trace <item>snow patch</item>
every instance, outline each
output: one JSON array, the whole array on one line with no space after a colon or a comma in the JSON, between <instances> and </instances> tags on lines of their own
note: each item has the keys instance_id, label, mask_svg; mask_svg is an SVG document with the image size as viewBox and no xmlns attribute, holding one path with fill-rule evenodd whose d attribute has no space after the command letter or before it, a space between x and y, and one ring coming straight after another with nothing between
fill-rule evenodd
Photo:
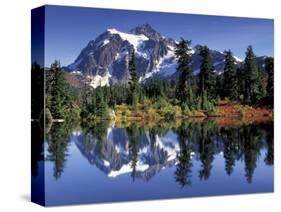
<instances>
[{"instance_id":1,"label":"snow patch","mask_svg":"<svg viewBox=\"0 0 281 212\"><path fill-rule=\"evenodd\" d=\"M90 79L90 81L89 85L93 87L94 88L96 88L100 86L102 87L105 86L109 86L110 84L109 85L110 77L111 77L110 73L108 73L104 76L97 75L95 76L87 76L88 79Z\"/></svg>"},{"instance_id":2,"label":"snow patch","mask_svg":"<svg viewBox=\"0 0 281 212\"><path fill-rule=\"evenodd\" d=\"M192 56L195 52L196 51L192 48L190 48L190 52Z\"/></svg>"},{"instance_id":3,"label":"snow patch","mask_svg":"<svg viewBox=\"0 0 281 212\"><path fill-rule=\"evenodd\" d=\"M178 144L174 144L170 143L170 145L164 145L163 143L158 135L156 135L156 143L155 141L156 146L157 146L161 149L162 149L166 152L168 157L168 161L175 160L180 149Z\"/></svg>"},{"instance_id":4,"label":"snow patch","mask_svg":"<svg viewBox=\"0 0 281 212\"><path fill-rule=\"evenodd\" d=\"M104 40L102 45L100 46L102 47L106 45L110 42L107 38L106 40Z\"/></svg>"},{"instance_id":5,"label":"snow patch","mask_svg":"<svg viewBox=\"0 0 281 212\"><path fill-rule=\"evenodd\" d=\"M115 145L115 149L118 154L127 155L125 156L129 155L129 148L126 146L125 148L118 144L119 145ZM126 140L126 145L128 143Z\"/></svg>"},{"instance_id":6,"label":"snow patch","mask_svg":"<svg viewBox=\"0 0 281 212\"><path fill-rule=\"evenodd\" d=\"M194 75L194 76L199 74L200 72L200 67L199 69L193 70L192 74ZM222 63L224 62L219 61L221 62L217 62L213 63L213 65L214 67L221 64ZM224 72L219 72L216 70L212 71L216 73L219 75Z\"/></svg>"},{"instance_id":7,"label":"snow patch","mask_svg":"<svg viewBox=\"0 0 281 212\"><path fill-rule=\"evenodd\" d=\"M242 62L243 60L237 57L238 56L233 56L234 59L238 62Z\"/></svg>"},{"instance_id":8,"label":"snow patch","mask_svg":"<svg viewBox=\"0 0 281 212\"><path fill-rule=\"evenodd\" d=\"M190 159L191 159L195 156L195 152L191 152L190 155Z\"/></svg>"},{"instance_id":9,"label":"snow patch","mask_svg":"<svg viewBox=\"0 0 281 212\"><path fill-rule=\"evenodd\" d=\"M108 128L107 133L107 139L109 139L112 134L112 128Z\"/></svg>"},{"instance_id":10,"label":"snow patch","mask_svg":"<svg viewBox=\"0 0 281 212\"><path fill-rule=\"evenodd\" d=\"M168 51L166 55L160 58L157 64L155 69L150 72L145 74L144 76L140 78L140 82L145 80L151 77L155 74L158 73L165 77L170 76L176 72L177 63L175 57L174 51L174 47L172 46L168 46Z\"/></svg>"},{"instance_id":11,"label":"snow patch","mask_svg":"<svg viewBox=\"0 0 281 212\"><path fill-rule=\"evenodd\" d=\"M120 147L119 146L115 146L115 149L118 154L121 152Z\"/></svg>"},{"instance_id":12,"label":"snow patch","mask_svg":"<svg viewBox=\"0 0 281 212\"><path fill-rule=\"evenodd\" d=\"M145 37L147 36L140 34L142 35L137 35L121 32L113 28L114 29L108 29L107 31L111 33L112 34L117 34L124 40L126 40L133 45L136 51L137 51L138 46L144 41L149 40L149 38Z\"/></svg>"},{"instance_id":13,"label":"snow patch","mask_svg":"<svg viewBox=\"0 0 281 212\"><path fill-rule=\"evenodd\" d=\"M73 136L77 136L81 135L81 131L73 131L72 134Z\"/></svg>"},{"instance_id":14,"label":"snow patch","mask_svg":"<svg viewBox=\"0 0 281 212\"><path fill-rule=\"evenodd\" d=\"M110 164L107 160L103 160L104 166L109 167L110 165Z\"/></svg>"},{"instance_id":15,"label":"snow patch","mask_svg":"<svg viewBox=\"0 0 281 212\"><path fill-rule=\"evenodd\" d=\"M73 71L69 73L71 74L76 75L83 75L82 72L75 70L77 71Z\"/></svg>"},{"instance_id":16,"label":"snow patch","mask_svg":"<svg viewBox=\"0 0 281 212\"><path fill-rule=\"evenodd\" d=\"M130 173L132 170L132 166L131 162L129 163L124 165L118 170L112 170L108 175L108 177L110 177L114 178L118 176L123 174ZM149 165L148 164L144 164L138 161L136 165L136 171L142 172L148 169L149 167Z\"/></svg>"},{"instance_id":17,"label":"snow patch","mask_svg":"<svg viewBox=\"0 0 281 212\"><path fill-rule=\"evenodd\" d=\"M115 57L115 62L117 59L117 61L122 59L124 57L128 55L130 53L127 51L123 51L118 53L117 53Z\"/></svg>"}]
</instances>

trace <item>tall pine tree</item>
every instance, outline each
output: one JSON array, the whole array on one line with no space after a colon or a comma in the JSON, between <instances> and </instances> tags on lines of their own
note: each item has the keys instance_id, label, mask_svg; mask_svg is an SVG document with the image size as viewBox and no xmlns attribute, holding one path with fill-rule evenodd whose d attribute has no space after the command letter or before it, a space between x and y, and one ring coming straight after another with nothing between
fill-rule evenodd
<instances>
[{"instance_id":1,"label":"tall pine tree","mask_svg":"<svg viewBox=\"0 0 281 212\"><path fill-rule=\"evenodd\" d=\"M46 77L46 102L47 108L49 108L53 117L53 118L60 119L65 118L66 114L66 109L67 105L69 102L69 95L67 91L67 87L65 82L64 73L60 65L60 61L56 61L51 65L51 69L47 72Z\"/></svg>"},{"instance_id":2,"label":"tall pine tree","mask_svg":"<svg viewBox=\"0 0 281 212\"><path fill-rule=\"evenodd\" d=\"M239 95L238 92L238 87L237 72L235 66L235 60L234 60L232 52L230 50L225 52L225 59L224 76L223 87L224 91L224 95L225 97L229 97L232 100L237 100Z\"/></svg>"},{"instance_id":3,"label":"tall pine tree","mask_svg":"<svg viewBox=\"0 0 281 212\"><path fill-rule=\"evenodd\" d=\"M238 87L238 91L239 97L238 97L240 101L244 98L246 86L245 83L246 79L245 81L245 72L243 67L238 67L237 70L237 77Z\"/></svg>"},{"instance_id":4,"label":"tall pine tree","mask_svg":"<svg viewBox=\"0 0 281 212\"><path fill-rule=\"evenodd\" d=\"M191 63L191 50L192 50L190 46L192 41L188 40L184 40L183 37L180 42L176 45L175 55L176 55L178 65L177 68L180 74L178 83L176 91L176 97L179 99L181 106L187 105L188 107L192 106L194 102L193 98L193 94L191 84L192 75L192 71L190 63Z\"/></svg>"},{"instance_id":5,"label":"tall pine tree","mask_svg":"<svg viewBox=\"0 0 281 212\"><path fill-rule=\"evenodd\" d=\"M224 83L222 75L217 75L216 78L216 92L215 90L216 94L216 98L219 99L224 96L223 92L224 88L223 87Z\"/></svg>"},{"instance_id":6,"label":"tall pine tree","mask_svg":"<svg viewBox=\"0 0 281 212\"><path fill-rule=\"evenodd\" d=\"M131 93L130 98L130 104L136 106L139 101L139 94L140 90L139 81L139 74L136 67L135 53L133 48L130 56L129 65L129 70L131 78L130 83L129 81Z\"/></svg>"},{"instance_id":7,"label":"tall pine tree","mask_svg":"<svg viewBox=\"0 0 281 212\"><path fill-rule=\"evenodd\" d=\"M256 57L253 51L253 50L252 46L248 46L246 53L246 56L244 65L245 81L245 86L244 97L245 103L257 104L261 97L260 87L260 76L259 71L257 66Z\"/></svg>"},{"instance_id":8,"label":"tall pine tree","mask_svg":"<svg viewBox=\"0 0 281 212\"><path fill-rule=\"evenodd\" d=\"M266 86L267 94L269 103L273 108L273 103L274 103L273 99L274 95L274 59L271 57L267 57L265 61L265 72L266 72L268 76L267 83L267 88Z\"/></svg>"},{"instance_id":9,"label":"tall pine tree","mask_svg":"<svg viewBox=\"0 0 281 212\"><path fill-rule=\"evenodd\" d=\"M97 87L95 91L95 100L96 104L95 105L96 109L96 113L95 115L101 119L108 119L109 117L108 112L108 108L107 104L105 100L104 88L102 87Z\"/></svg>"},{"instance_id":10,"label":"tall pine tree","mask_svg":"<svg viewBox=\"0 0 281 212\"><path fill-rule=\"evenodd\" d=\"M215 93L216 87L215 88L216 81L213 64L212 63L212 58L210 50L207 46L202 46L204 47L201 47L199 55L201 56L201 64L200 68L199 81L200 91L201 95L202 95L206 94L208 99L209 100L215 97Z\"/></svg>"}]
</instances>

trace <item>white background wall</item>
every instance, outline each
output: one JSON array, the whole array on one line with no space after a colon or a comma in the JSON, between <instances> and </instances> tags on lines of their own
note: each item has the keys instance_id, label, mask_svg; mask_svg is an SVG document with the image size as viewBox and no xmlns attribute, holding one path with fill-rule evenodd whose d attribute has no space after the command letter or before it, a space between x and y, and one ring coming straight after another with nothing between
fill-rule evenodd
<instances>
[{"instance_id":1,"label":"white background wall","mask_svg":"<svg viewBox=\"0 0 281 212\"><path fill-rule=\"evenodd\" d=\"M30 194L30 111L30 9L45 4L52 4L82 6L126 9L160 11L237 16L269 18L275 18L275 194L244 195L204 198L196 198L176 200L138 202L59 207L48 209L56 211L66 210L71 211L97 211L101 210L139 211L220 211L236 211L277 211L281 204L280 181L281 130L280 119L281 100L280 91L281 72L280 68L281 36L280 30L281 18L279 0L44 0L2 0L0 8L0 123L0 211L33 211L42 210L42 207L29 202Z\"/></svg>"}]
</instances>

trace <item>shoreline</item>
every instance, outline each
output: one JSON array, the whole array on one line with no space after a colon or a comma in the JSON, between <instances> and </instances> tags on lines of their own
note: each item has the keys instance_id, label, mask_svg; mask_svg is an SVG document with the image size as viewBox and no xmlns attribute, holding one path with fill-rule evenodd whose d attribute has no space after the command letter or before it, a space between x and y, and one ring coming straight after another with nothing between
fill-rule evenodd
<instances>
[{"instance_id":1,"label":"shoreline","mask_svg":"<svg viewBox=\"0 0 281 212\"><path fill-rule=\"evenodd\" d=\"M223 119L221 118L228 119L263 119L272 120L274 119L273 114L273 110L265 107L263 108L260 107L256 108L251 107L247 105L241 105L235 104L237 105L223 105L225 106L220 105L216 106L214 112L202 111L204 110L196 111L188 111L190 112L182 111L177 105L174 114L167 117L166 114L163 115L162 109L157 110L149 108L148 110L131 110L127 107L123 106L117 106L113 113L116 114L112 118L116 121L132 121L136 120L137 121L146 120L151 121L155 120L188 119L199 119L218 118Z\"/></svg>"}]
</instances>

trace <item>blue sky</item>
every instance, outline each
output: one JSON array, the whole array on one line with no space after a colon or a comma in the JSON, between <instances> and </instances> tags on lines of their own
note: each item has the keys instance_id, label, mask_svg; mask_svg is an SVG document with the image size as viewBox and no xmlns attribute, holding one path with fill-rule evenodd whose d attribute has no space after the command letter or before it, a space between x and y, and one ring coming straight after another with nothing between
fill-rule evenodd
<instances>
[{"instance_id":1,"label":"blue sky","mask_svg":"<svg viewBox=\"0 0 281 212\"><path fill-rule=\"evenodd\" d=\"M121 31L128 32L130 29L148 22L153 28L164 36L173 38L178 40L181 37L192 40L192 45L200 44L207 45L212 49L222 51L226 49L231 49L235 55L242 59L244 58L245 51L248 45L252 45L257 56L266 55L272 56L274 51L274 21L270 19L238 18L234 17L194 15L170 13L146 12L122 10L100 9L73 7L51 6L46 6L45 33L45 65L48 66L56 59L60 60L63 66L68 65L74 61L80 52L87 44L90 40L94 40L97 36L109 28L115 28Z\"/></svg>"}]
</instances>

